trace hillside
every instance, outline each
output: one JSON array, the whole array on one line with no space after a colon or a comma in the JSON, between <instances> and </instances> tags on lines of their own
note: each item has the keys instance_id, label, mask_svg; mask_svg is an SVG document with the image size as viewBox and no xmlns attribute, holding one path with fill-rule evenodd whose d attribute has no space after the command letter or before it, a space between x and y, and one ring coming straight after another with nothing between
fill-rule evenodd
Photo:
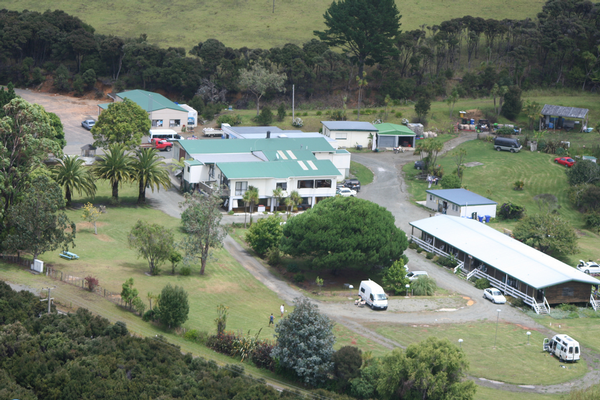
<instances>
[{"instance_id":1,"label":"hillside","mask_svg":"<svg viewBox=\"0 0 600 400\"><path fill-rule=\"evenodd\" d=\"M219 2L183 0L164 2L156 0L125 0L117 2L98 0L94 2L75 2L67 0L0 0L0 8L18 11L26 9L34 11L61 10L78 17L95 28L101 34L136 37L143 33L147 34L150 42L165 47L183 47L187 50L209 38L216 38L229 47L269 48L290 43L301 44L313 38L313 30L323 29L323 14L330 4L330 0L292 0L275 1L275 13L273 13L273 2L269 0L223 0ZM450 19L468 15L501 20L505 18L516 19L533 18L540 11L544 0L437 0L431 1L413 0L396 1L402 16L402 30L413 30L424 24L431 26Z\"/></svg>"}]
</instances>

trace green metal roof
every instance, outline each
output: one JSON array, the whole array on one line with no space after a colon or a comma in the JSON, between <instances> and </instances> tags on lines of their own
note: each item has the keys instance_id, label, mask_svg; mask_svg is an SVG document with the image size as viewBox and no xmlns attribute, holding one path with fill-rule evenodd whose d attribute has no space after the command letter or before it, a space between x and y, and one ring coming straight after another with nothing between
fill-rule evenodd
<instances>
[{"instance_id":1,"label":"green metal roof","mask_svg":"<svg viewBox=\"0 0 600 400\"><path fill-rule=\"evenodd\" d=\"M143 109L148 112L156 111L164 109L170 109L183 112L187 115L188 111L173 102L160 94L141 90L132 90L129 91L118 93L117 96L123 99L127 98L135 102ZM103 104L99 107L105 108Z\"/></svg>"},{"instance_id":2,"label":"green metal roof","mask_svg":"<svg viewBox=\"0 0 600 400\"><path fill-rule=\"evenodd\" d=\"M205 164L197 160L185 160L184 163L190 166L194 166L203 165Z\"/></svg>"},{"instance_id":3,"label":"green metal roof","mask_svg":"<svg viewBox=\"0 0 600 400\"><path fill-rule=\"evenodd\" d=\"M390 123L382 123L375 125L378 130L378 134L381 135L405 136L415 136L415 133L407 127L403 125L394 124Z\"/></svg>"},{"instance_id":4,"label":"green metal roof","mask_svg":"<svg viewBox=\"0 0 600 400\"><path fill-rule=\"evenodd\" d=\"M335 150L327 141L324 137L318 137L314 138L282 138L260 139L234 139L212 140L182 140L177 143L190 155L199 154L234 153L240 153L256 151L263 151L270 158L268 154L272 154L280 150L286 152L290 150L295 154L303 151L316 152L335 152Z\"/></svg>"},{"instance_id":5,"label":"green metal roof","mask_svg":"<svg viewBox=\"0 0 600 400\"><path fill-rule=\"evenodd\" d=\"M308 161L296 160L293 161L255 162L243 162L217 163L217 165L224 175L229 179L277 178L284 179L291 177L305 177L309 178L342 176L339 171L330 160L314 160Z\"/></svg>"}]
</instances>

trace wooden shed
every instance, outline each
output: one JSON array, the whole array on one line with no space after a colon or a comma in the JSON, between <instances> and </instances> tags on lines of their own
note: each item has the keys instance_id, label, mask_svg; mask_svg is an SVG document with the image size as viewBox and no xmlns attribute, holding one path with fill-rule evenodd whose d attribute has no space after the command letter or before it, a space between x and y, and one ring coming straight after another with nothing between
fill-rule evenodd
<instances>
[{"instance_id":1,"label":"wooden shed","mask_svg":"<svg viewBox=\"0 0 600 400\"><path fill-rule=\"evenodd\" d=\"M547 104L542 108L539 126L539 130L550 129L555 129L574 130L582 132L587 130L589 109L559 106Z\"/></svg>"}]
</instances>

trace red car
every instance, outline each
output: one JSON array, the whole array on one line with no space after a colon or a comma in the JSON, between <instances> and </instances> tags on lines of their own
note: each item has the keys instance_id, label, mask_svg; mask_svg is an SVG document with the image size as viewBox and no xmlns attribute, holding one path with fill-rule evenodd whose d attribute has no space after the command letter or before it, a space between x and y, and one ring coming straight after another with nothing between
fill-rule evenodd
<instances>
[{"instance_id":1,"label":"red car","mask_svg":"<svg viewBox=\"0 0 600 400\"><path fill-rule=\"evenodd\" d=\"M561 157L559 158L555 158L555 163L556 163L567 166L567 167L571 167L574 165L575 161L575 160L569 157Z\"/></svg>"}]
</instances>

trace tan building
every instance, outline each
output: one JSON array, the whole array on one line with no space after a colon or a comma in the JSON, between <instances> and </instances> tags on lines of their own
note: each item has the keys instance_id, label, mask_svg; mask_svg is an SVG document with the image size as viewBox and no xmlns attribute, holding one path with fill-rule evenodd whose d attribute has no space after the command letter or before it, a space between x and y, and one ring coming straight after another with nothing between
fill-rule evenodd
<instances>
[{"instance_id":1,"label":"tan building","mask_svg":"<svg viewBox=\"0 0 600 400\"><path fill-rule=\"evenodd\" d=\"M160 94L141 90L133 90L119 93L115 97L114 102L120 102L127 98L133 101L143 109L147 111L149 117L152 123L151 126L153 130L160 129L169 129L177 132L181 132L182 128L188 124L188 111ZM110 103L99 104L99 114L108 107Z\"/></svg>"}]
</instances>

